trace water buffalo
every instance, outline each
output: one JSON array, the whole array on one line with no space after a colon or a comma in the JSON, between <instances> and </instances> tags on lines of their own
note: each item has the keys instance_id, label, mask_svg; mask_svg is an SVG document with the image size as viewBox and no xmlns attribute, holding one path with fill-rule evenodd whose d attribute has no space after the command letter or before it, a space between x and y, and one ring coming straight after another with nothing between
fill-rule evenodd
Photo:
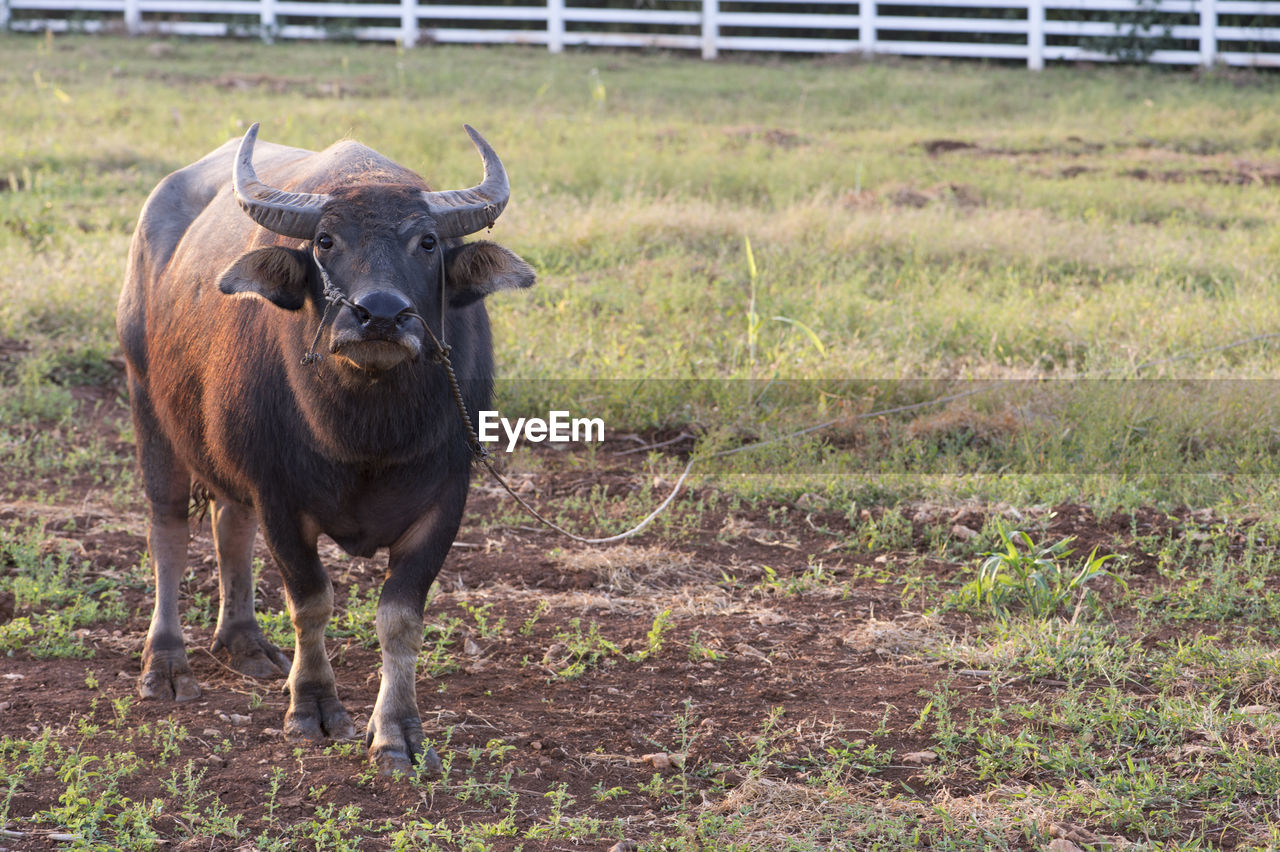
<instances>
[{"instance_id":1,"label":"water buffalo","mask_svg":"<svg viewBox=\"0 0 1280 852\"><path fill-rule=\"evenodd\" d=\"M484 180L468 190L431 191L419 176L360 144L342 140L320 153L265 143L256 146L258 126L163 180L146 201L133 239L116 321L126 361L138 456L150 509L149 547L156 580L154 611L143 652L139 691L144 698L193 699L200 691L188 665L178 610L178 586L186 569L189 503L193 488L208 495L222 597L213 646L239 672L261 677L287 675L291 701L283 723L287 737L311 739L354 737L353 721L339 700L323 637L334 604L331 582L317 555L318 535L328 535L350 554L366 556L388 547L389 567L377 607L376 630L382 653L381 685L365 736L371 757L384 772L407 771L415 761L438 770L439 757L424 746L414 687L426 597L458 530L468 491L471 458L464 426L425 326L452 346L451 358L470 417L489 404L492 381L491 334L483 297L499 290L531 286L535 273L521 258L492 242L459 239L491 226L510 198L507 175L493 149L470 126L466 128L484 161ZM256 621L251 556L259 527L282 576L296 641L292 661L265 637ZM314 347L324 358L304 357Z\"/></svg>"}]
</instances>

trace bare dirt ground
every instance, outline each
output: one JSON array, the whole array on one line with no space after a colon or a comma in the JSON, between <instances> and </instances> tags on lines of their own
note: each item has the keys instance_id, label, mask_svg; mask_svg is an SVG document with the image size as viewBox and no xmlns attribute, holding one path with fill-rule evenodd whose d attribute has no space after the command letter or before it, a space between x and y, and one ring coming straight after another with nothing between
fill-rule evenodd
<instances>
[{"instance_id":1,"label":"bare dirt ground","mask_svg":"<svg viewBox=\"0 0 1280 852\"><path fill-rule=\"evenodd\" d=\"M911 597L887 578L898 563L917 558L939 582L953 579L959 565L927 555L924 534L929 527L980 529L993 508L918 506L911 550L883 552L850 546L846 516L798 504L704 511L695 530L603 548L572 544L525 521L489 526L508 501L493 485L477 478L465 524L428 605L428 623L460 622L441 644L439 664L419 676L418 697L428 735L453 762L454 778L499 779L520 794L516 822L524 827L546 819L553 804L547 795L566 784L577 814L622 822L631 840L658 842L670 823L668 796L607 795L614 787L633 792L661 776L699 807L712 809L736 793L766 731L771 731L763 778L802 783L825 748L861 738L895 755L889 764L865 780L868 789L926 797L937 784L910 755L928 749L932 724L919 724L929 688L949 680L962 708L985 706L990 688L982 672L949 670L927 653L928 632ZM136 745L140 757L177 769L190 759L205 772L199 788L244 818L240 828L250 837L268 830L266 801L277 825L311 819L322 806L358 806L363 821L396 823L412 812L438 820L493 819L507 801L425 791L424 786L371 776L362 745L338 750L288 743L279 734L287 702L280 683L256 681L235 674L210 653L209 601L218 599L208 522L192 524L191 571L184 590L190 659L204 694L188 704L133 701L124 724L133 729L169 720L187 729L175 755L162 755L162 743ZM133 698L150 607L142 511L112 508L91 476L50 501L28 496L51 488L35 479L0 506L0 525L42 529L50 547L67 546L89 563L87 578L103 578L121 589L129 618L84 628L90 659L41 660L19 651L0 665L0 735L27 739L49 727L63 742L75 742L77 725L118 726L113 702ZM637 456L612 456L619 445L604 447L605 469L582 470L567 453L545 453L537 498L545 505L596 485L625 491L645 476ZM1099 519L1082 507L1041 509L1048 531L1123 552L1131 534L1177 528L1178 518L1155 512ZM369 622L360 636L329 639L340 695L361 730L376 697L379 662ZM343 558L331 544L324 553L338 592L337 622L377 591L384 562ZM66 781L50 773L23 783L10 802L10 824L57 805ZM201 836L175 816L158 819L160 835L180 849L248 848L222 838ZM109 430L124 414L116 393L84 391L85 422ZM579 658L574 642L592 623L612 646L574 678L557 674ZM264 549L258 591L260 610L283 609L279 577ZM134 802L166 796L160 774L139 773L122 790ZM608 849L609 842L523 841L523 849ZM14 849L58 848L60 843L38 830L7 844ZM648 633L663 610L670 614L661 648L649 654ZM83 748L110 762L114 743L102 736L83 740ZM1005 687L1040 696L1061 685L1029 682ZM22 615L11 600L0 600L0 624ZM515 748L473 760L496 739ZM966 795L965 779L949 779L948 795ZM965 619L950 615L946 631L963 635ZM283 786L271 792L271 769L287 770ZM117 439L113 450L126 460L132 447ZM824 582L805 582L820 564ZM515 849L519 842L496 840L494 848ZM1145 554L1132 552L1139 575Z\"/></svg>"}]
</instances>

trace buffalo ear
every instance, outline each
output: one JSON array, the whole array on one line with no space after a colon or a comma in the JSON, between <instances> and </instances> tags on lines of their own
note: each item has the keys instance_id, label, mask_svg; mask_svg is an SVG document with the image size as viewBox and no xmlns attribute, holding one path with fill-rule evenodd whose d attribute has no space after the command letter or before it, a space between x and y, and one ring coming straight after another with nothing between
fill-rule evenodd
<instances>
[{"instance_id":1,"label":"buffalo ear","mask_svg":"<svg viewBox=\"0 0 1280 852\"><path fill-rule=\"evenodd\" d=\"M534 283L536 276L529 264L512 252L494 243L482 240L463 245L450 251L446 259L446 281L450 306L461 307L479 300L492 293L507 289L526 288Z\"/></svg>"},{"instance_id":2,"label":"buffalo ear","mask_svg":"<svg viewBox=\"0 0 1280 852\"><path fill-rule=\"evenodd\" d=\"M274 246L253 250L241 256L223 273L219 282L219 288L224 294L254 293L287 310L298 310L304 305L309 291L307 276L307 255L301 251Z\"/></svg>"}]
</instances>

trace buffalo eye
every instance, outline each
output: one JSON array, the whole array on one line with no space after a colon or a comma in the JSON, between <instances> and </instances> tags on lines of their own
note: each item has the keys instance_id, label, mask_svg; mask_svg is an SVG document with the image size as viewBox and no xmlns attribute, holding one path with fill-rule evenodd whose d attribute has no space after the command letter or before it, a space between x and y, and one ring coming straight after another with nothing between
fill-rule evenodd
<instances>
[{"instance_id":1,"label":"buffalo eye","mask_svg":"<svg viewBox=\"0 0 1280 852\"><path fill-rule=\"evenodd\" d=\"M330 235L322 233L323 234L318 235L315 241L317 246L322 250L328 250L333 248L334 244L334 240Z\"/></svg>"},{"instance_id":2,"label":"buffalo eye","mask_svg":"<svg viewBox=\"0 0 1280 852\"><path fill-rule=\"evenodd\" d=\"M435 251L437 244L436 236L428 234L423 236L420 242L420 246L425 252L430 253Z\"/></svg>"}]
</instances>

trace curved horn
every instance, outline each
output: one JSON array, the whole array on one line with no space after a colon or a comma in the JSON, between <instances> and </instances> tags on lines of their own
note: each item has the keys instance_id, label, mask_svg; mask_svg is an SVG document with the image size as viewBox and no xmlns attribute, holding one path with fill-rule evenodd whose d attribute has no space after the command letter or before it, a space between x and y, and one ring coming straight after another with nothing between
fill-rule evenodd
<instances>
[{"instance_id":1,"label":"curved horn","mask_svg":"<svg viewBox=\"0 0 1280 852\"><path fill-rule=\"evenodd\" d=\"M465 190L423 192L423 197L435 217L440 236L447 237L465 236L492 226L509 201L510 193L509 183L504 167L493 149L479 133L469 125L463 125L483 159L484 175L481 185Z\"/></svg>"},{"instance_id":2,"label":"curved horn","mask_svg":"<svg viewBox=\"0 0 1280 852\"><path fill-rule=\"evenodd\" d=\"M259 181L252 164L253 151L259 127L255 122L242 139L233 167L233 192L242 209L259 225L281 235L308 240L314 238L323 205L329 200L329 195L288 192L268 186Z\"/></svg>"}]
</instances>

